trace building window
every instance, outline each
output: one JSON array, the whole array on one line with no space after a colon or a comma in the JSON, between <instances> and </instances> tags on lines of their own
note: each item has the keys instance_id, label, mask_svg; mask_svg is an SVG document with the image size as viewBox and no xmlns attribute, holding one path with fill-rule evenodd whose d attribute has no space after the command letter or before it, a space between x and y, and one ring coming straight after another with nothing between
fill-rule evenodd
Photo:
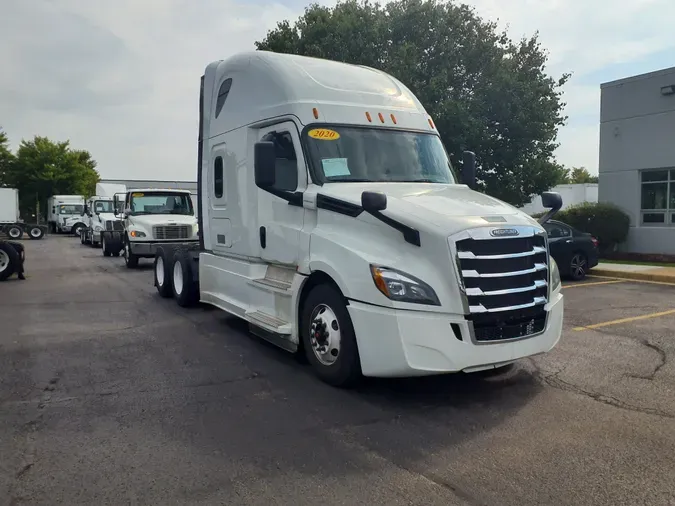
<instances>
[{"instance_id":1,"label":"building window","mask_svg":"<svg viewBox=\"0 0 675 506\"><path fill-rule=\"evenodd\" d=\"M221 111L228 96L232 83L232 79L228 77L222 84L220 88L218 93L216 107L215 112L215 116L217 119Z\"/></svg>"},{"instance_id":2,"label":"building window","mask_svg":"<svg viewBox=\"0 0 675 506\"><path fill-rule=\"evenodd\" d=\"M214 196L218 199L222 198L223 194L224 181L223 178L223 160L220 156L215 159L214 164Z\"/></svg>"},{"instance_id":3,"label":"building window","mask_svg":"<svg viewBox=\"0 0 675 506\"><path fill-rule=\"evenodd\" d=\"M659 225L675 225L675 169L660 169L660 170L641 171L641 224L652 226Z\"/></svg>"}]
</instances>

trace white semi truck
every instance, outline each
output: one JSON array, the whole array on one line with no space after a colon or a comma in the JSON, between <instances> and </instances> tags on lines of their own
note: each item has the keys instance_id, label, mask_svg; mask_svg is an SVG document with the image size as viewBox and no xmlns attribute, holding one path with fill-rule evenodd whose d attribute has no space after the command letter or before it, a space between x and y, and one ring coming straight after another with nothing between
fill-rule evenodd
<instances>
[{"instance_id":1,"label":"white semi truck","mask_svg":"<svg viewBox=\"0 0 675 506\"><path fill-rule=\"evenodd\" d=\"M19 194L17 189L13 188L0 188L0 233L3 233L11 239L21 239L25 231L32 240L42 239L46 231L45 227L39 224L32 224L26 223L20 218L19 201Z\"/></svg>"},{"instance_id":2,"label":"white semi truck","mask_svg":"<svg viewBox=\"0 0 675 506\"><path fill-rule=\"evenodd\" d=\"M161 245L188 246L198 244L198 226L190 191L174 189L141 189L128 190L124 198L123 203L115 196L115 206L121 209L124 228L122 240L125 263L128 268L137 268L140 258L154 258L157 246Z\"/></svg>"},{"instance_id":3,"label":"white semi truck","mask_svg":"<svg viewBox=\"0 0 675 506\"><path fill-rule=\"evenodd\" d=\"M202 301L248 321L253 332L290 351L305 353L317 376L335 386L349 386L362 376L399 377L499 369L525 357L547 352L557 344L562 332L563 300L559 271L548 251L547 236L540 223L510 205L473 190L475 179L475 155L466 151L462 156L464 185L458 179L432 120L414 94L396 79L375 69L298 56L253 51L207 65L201 84L198 159L200 244L195 247L157 247L154 283L161 296L174 297L182 307ZM545 193L542 200L550 210L540 221L548 220L563 204L558 193Z\"/></svg>"},{"instance_id":4,"label":"white semi truck","mask_svg":"<svg viewBox=\"0 0 675 506\"><path fill-rule=\"evenodd\" d=\"M52 233L69 233L80 220L80 217L84 208L85 200L83 196L79 195L54 195L48 199L47 205L48 211L48 224Z\"/></svg>"},{"instance_id":5,"label":"white semi truck","mask_svg":"<svg viewBox=\"0 0 675 506\"><path fill-rule=\"evenodd\" d=\"M86 203L82 216L82 227L80 231L80 239L82 244L86 244L96 247L101 247L104 256L118 256L122 248L122 241L124 226L122 219L119 215L120 210L115 207L115 195L126 192L125 185L97 183L96 188L96 195L89 198Z\"/></svg>"}]
</instances>

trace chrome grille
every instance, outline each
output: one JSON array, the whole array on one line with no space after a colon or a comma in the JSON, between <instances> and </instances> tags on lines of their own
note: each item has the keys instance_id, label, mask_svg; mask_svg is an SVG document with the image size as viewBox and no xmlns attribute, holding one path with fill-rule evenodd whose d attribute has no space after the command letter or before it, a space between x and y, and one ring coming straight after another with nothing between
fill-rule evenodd
<instances>
[{"instance_id":1,"label":"chrome grille","mask_svg":"<svg viewBox=\"0 0 675 506\"><path fill-rule=\"evenodd\" d=\"M154 239L161 240L173 240L186 239L190 238L191 226L187 225L170 225L166 226L153 226L153 233Z\"/></svg>"},{"instance_id":2,"label":"chrome grille","mask_svg":"<svg viewBox=\"0 0 675 506\"><path fill-rule=\"evenodd\" d=\"M544 307L548 300L548 253L545 234L532 227L488 227L466 231L454 240L454 252L458 269L464 288L467 317L473 324L475 341L490 342L521 338L541 332L545 329L546 315Z\"/></svg>"}]
</instances>

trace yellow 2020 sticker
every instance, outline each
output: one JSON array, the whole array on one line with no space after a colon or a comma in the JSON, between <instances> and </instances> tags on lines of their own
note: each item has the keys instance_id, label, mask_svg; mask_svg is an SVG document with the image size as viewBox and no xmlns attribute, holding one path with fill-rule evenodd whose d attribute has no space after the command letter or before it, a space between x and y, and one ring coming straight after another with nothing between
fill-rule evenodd
<instances>
[{"instance_id":1,"label":"yellow 2020 sticker","mask_svg":"<svg viewBox=\"0 0 675 506\"><path fill-rule=\"evenodd\" d=\"M309 136L315 139L324 140L336 140L340 138L339 133L333 130L322 128L313 129L308 132Z\"/></svg>"},{"instance_id":2,"label":"yellow 2020 sticker","mask_svg":"<svg viewBox=\"0 0 675 506\"><path fill-rule=\"evenodd\" d=\"M144 195L144 193L134 193L133 192L132 197L143 197Z\"/></svg>"}]
</instances>

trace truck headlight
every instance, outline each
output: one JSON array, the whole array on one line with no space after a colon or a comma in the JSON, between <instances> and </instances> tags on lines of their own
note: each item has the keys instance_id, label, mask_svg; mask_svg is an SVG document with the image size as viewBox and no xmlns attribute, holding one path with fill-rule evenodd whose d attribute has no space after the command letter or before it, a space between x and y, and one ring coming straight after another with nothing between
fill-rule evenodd
<instances>
[{"instance_id":1,"label":"truck headlight","mask_svg":"<svg viewBox=\"0 0 675 506\"><path fill-rule=\"evenodd\" d=\"M96 225L94 228L94 231L99 232L103 229L102 228L100 225Z\"/></svg>"},{"instance_id":2,"label":"truck headlight","mask_svg":"<svg viewBox=\"0 0 675 506\"><path fill-rule=\"evenodd\" d=\"M370 267L373 280L378 290L391 300L403 302L423 304L441 306L440 302L435 292L429 285L418 279L408 274L390 268L371 265Z\"/></svg>"},{"instance_id":3,"label":"truck headlight","mask_svg":"<svg viewBox=\"0 0 675 506\"><path fill-rule=\"evenodd\" d=\"M131 237L138 238L146 237L146 235L144 232L140 231L132 230L129 234Z\"/></svg>"},{"instance_id":4,"label":"truck headlight","mask_svg":"<svg viewBox=\"0 0 675 506\"><path fill-rule=\"evenodd\" d=\"M550 276L551 292L554 292L560 288L561 284L561 278L558 266L554 259L550 256Z\"/></svg>"}]
</instances>

